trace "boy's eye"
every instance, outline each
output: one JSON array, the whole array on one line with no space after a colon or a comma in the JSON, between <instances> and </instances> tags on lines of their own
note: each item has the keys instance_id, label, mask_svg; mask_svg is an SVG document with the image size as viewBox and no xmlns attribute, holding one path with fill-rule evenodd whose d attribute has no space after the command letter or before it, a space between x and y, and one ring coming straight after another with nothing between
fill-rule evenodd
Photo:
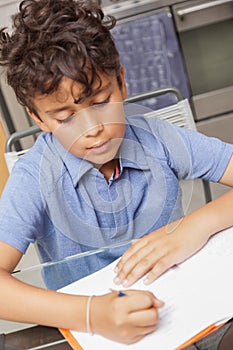
<instances>
[{"instance_id":1,"label":"boy's eye","mask_svg":"<svg viewBox=\"0 0 233 350\"><path fill-rule=\"evenodd\" d=\"M92 107L97 108L102 108L108 104L110 100L110 96L109 96L103 101L97 102L93 102ZM64 119L57 119L57 122L60 124L67 124L73 120L73 119L79 112L75 113L73 113L66 118Z\"/></svg>"},{"instance_id":2,"label":"boy's eye","mask_svg":"<svg viewBox=\"0 0 233 350\"><path fill-rule=\"evenodd\" d=\"M59 119L57 120L59 124L64 124L68 123L74 118L75 114L76 113L72 113L72 114L67 117L67 118L60 120Z\"/></svg>"},{"instance_id":3,"label":"boy's eye","mask_svg":"<svg viewBox=\"0 0 233 350\"><path fill-rule=\"evenodd\" d=\"M110 96L108 96L104 101L99 102L95 102L94 101L93 106L99 108L106 106L107 102L108 104L110 100Z\"/></svg>"}]
</instances>

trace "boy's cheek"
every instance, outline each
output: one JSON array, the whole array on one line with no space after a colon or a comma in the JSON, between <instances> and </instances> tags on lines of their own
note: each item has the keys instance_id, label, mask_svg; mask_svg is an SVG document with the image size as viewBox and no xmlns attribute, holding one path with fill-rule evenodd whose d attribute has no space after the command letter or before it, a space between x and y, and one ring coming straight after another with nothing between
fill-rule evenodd
<instances>
[{"instance_id":1,"label":"boy's cheek","mask_svg":"<svg viewBox=\"0 0 233 350\"><path fill-rule=\"evenodd\" d=\"M103 125L103 129L108 129L112 131L114 137L123 137L125 128L125 119L123 107L122 103L115 102L113 103L109 103L103 106L97 107L90 107L79 112L75 114L73 118L69 121L61 124L53 131L54 136L58 139L65 149L70 150L72 146L76 143L80 142L81 137L89 135L93 137L95 136L95 128L98 128L99 125Z\"/></svg>"}]
</instances>

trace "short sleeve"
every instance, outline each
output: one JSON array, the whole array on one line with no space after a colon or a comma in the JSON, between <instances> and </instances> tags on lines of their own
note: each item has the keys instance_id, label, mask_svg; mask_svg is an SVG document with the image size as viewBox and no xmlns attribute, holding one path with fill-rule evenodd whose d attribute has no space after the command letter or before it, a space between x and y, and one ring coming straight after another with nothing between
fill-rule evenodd
<instances>
[{"instance_id":1,"label":"short sleeve","mask_svg":"<svg viewBox=\"0 0 233 350\"><path fill-rule=\"evenodd\" d=\"M40 193L39 185L37 179L24 168L19 160L15 166L4 189L0 202L0 240L13 246L24 254L30 243L35 241L38 236L42 235L43 229L44 207Z\"/></svg>"},{"instance_id":2,"label":"short sleeve","mask_svg":"<svg viewBox=\"0 0 233 350\"><path fill-rule=\"evenodd\" d=\"M214 137L208 137L196 131L178 127L167 122L163 122L157 119L156 126L156 132L157 136L163 144L167 151L169 165L176 174L179 179L191 179L200 178L217 183L224 173L226 168L233 153L233 145L224 142Z\"/></svg>"}]
</instances>

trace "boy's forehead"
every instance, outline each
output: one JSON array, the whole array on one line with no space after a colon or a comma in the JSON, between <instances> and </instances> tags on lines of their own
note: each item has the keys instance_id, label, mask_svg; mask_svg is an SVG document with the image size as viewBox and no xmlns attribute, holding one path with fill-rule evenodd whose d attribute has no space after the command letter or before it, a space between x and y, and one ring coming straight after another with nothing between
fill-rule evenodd
<instances>
[{"instance_id":1,"label":"boy's forehead","mask_svg":"<svg viewBox=\"0 0 233 350\"><path fill-rule=\"evenodd\" d=\"M50 94L37 95L34 100L36 106L44 102L45 100L51 103L64 103L70 100L72 102L81 100L81 96L84 96L84 100L86 95L82 93L85 91L84 86L80 83L74 81L68 77L64 77L61 81L58 87L55 91ZM113 84L113 79L110 79L104 76L102 76L100 81L93 83L92 88L92 92L91 97L96 95L101 92L108 90Z\"/></svg>"}]
</instances>

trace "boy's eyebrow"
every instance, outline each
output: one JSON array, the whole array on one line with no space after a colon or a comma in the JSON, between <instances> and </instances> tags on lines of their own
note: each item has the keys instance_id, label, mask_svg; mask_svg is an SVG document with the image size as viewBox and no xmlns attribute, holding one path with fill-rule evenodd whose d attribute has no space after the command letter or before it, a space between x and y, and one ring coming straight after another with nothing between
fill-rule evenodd
<instances>
[{"instance_id":1,"label":"boy's eyebrow","mask_svg":"<svg viewBox=\"0 0 233 350\"><path fill-rule=\"evenodd\" d=\"M47 114L55 114L60 112L65 111L70 109L70 106L65 106L51 110L48 110L44 112Z\"/></svg>"},{"instance_id":2,"label":"boy's eyebrow","mask_svg":"<svg viewBox=\"0 0 233 350\"><path fill-rule=\"evenodd\" d=\"M71 106L70 106L66 105L68 106L62 106L62 107L51 110L48 110L44 112L47 114L54 114L64 111L71 109ZM106 91L104 90L110 89L108 88L112 85L111 82L107 82L109 83L107 84L106 85L101 87L102 88L95 90L97 91L94 91L91 97L94 97L100 93Z\"/></svg>"}]
</instances>

